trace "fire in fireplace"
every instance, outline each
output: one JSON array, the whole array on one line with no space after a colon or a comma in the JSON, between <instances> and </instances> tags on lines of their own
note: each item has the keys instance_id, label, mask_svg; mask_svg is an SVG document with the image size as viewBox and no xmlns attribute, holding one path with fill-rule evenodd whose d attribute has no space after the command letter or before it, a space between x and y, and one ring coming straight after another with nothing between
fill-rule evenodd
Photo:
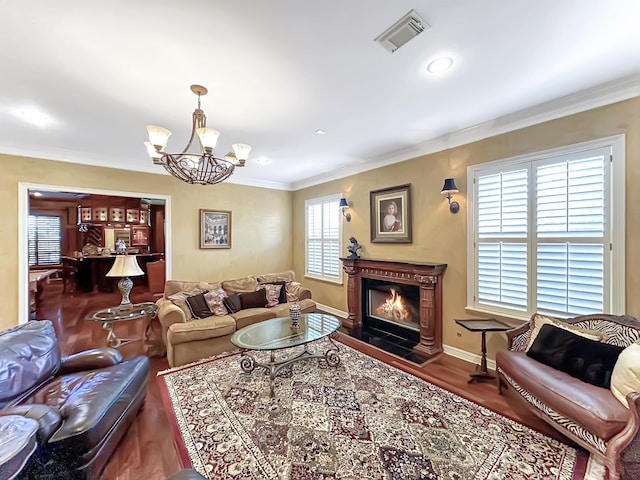
<instances>
[{"instance_id":1,"label":"fire in fireplace","mask_svg":"<svg viewBox=\"0 0 640 480\"><path fill-rule=\"evenodd\" d=\"M419 295L418 286L395 284L391 282L372 280L368 280L365 287L368 294L367 311L367 317L395 324L412 330L419 331Z\"/></svg>"}]
</instances>

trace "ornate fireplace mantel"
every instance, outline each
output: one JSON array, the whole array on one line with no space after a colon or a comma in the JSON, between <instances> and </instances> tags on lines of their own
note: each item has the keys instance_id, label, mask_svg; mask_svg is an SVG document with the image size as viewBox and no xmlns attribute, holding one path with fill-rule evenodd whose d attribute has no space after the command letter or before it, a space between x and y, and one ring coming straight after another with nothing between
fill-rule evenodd
<instances>
[{"instance_id":1,"label":"ornate fireplace mantel","mask_svg":"<svg viewBox=\"0 0 640 480\"><path fill-rule=\"evenodd\" d=\"M419 312L420 310L420 341L413 349L418 353L430 357L442 352L442 277L448 265L435 263L411 263L399 261L364 259L341 258L343 269L348 276L348 318L343 321L345 327L350 329L360 327L362 323L363 298L362 285L362 279L373 279L418 286L420 290Z\"/></svg>"}]
</instances>

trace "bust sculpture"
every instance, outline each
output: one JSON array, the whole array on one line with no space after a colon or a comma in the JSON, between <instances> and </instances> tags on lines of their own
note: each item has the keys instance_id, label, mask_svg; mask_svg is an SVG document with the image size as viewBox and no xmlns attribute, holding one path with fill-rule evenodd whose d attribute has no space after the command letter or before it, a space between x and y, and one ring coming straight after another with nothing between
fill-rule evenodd
<instances>
[{"instance_id":1,"label":"bust sculpture","mask_svg":"<svg viewBox=\"0 0 640 480\"><path fill-rule=\"evenodd\" d=\"M349 240L351 244L347 248L347 249L350 254L347 258L352 259L361 258L358 254L358 250L362 250L362 246L358 243L356 238L352 236Z\"/></svg>"}]
</instances>

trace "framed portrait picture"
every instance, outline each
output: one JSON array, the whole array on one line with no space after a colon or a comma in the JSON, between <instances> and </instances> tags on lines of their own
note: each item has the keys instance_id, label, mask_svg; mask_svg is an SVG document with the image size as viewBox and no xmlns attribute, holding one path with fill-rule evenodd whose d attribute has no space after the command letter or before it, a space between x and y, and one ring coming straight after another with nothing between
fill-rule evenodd
<instances>
[{"instance_id":1,"label":"framed portrait picture","mask_svg":"<svg viewBox=\"0 0 640 480\"><path fill-rule=\"evenodd\" d=\"M200 209L200 249L208 249L231 248L231 211L211 210Z\"/></svg>"},{"instance_id":2,"label":"framed portrait picture","mask_svg":"<svg viewBox=\"0 0 640 480\"><path fill-rule=\"evenodd\" d=\"M149 228L146 226L132 226L132 232L131 245L136 246L145 246L149 245Z\"/></svg>"},{"instance_id":3,"label":"framed portrait picture","mask_svg":"<svg viewBox=\"0 0 640 480\"><path fill-rule=\"evenodd\" d=\"M411 226L411 212L410 189L411 184L406 184L378 190L370 191L370 208L371 218L370 223L372 243L412 243Z\"/></svg>"}]
</instances>

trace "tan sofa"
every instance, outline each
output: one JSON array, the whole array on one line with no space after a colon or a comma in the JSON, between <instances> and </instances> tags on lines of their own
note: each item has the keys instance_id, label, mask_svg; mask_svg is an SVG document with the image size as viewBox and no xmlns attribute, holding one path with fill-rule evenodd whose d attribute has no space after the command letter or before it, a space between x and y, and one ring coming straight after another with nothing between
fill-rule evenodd
<instances>
[{"instance_id":1,"label":"tan sofa","mask_svg":"<svg viewBox=\"0 0 640 480\"><path fill-rule=\"evenodd\" d=\"M163 297L156 302L158 309L158 318L162 327L162 340L167 350L168 363L172 368L235 349L229 338L235 331L248 325L272 318L288 316L291 304L297 300L303 314L315 312L316 304L311 298L311 291L303 287L296 279L293 271L282 272L255 276L250 276L210 283L202 282L170 280L166 282ZM228 294L255 292L260 283L285 281L287 303L281 303L273 307L248 308L226 315L194 319L188 309L169 299L182 292L197 294L206 290L212 291L221 287Z\"/></svg>"}]
</instances>

